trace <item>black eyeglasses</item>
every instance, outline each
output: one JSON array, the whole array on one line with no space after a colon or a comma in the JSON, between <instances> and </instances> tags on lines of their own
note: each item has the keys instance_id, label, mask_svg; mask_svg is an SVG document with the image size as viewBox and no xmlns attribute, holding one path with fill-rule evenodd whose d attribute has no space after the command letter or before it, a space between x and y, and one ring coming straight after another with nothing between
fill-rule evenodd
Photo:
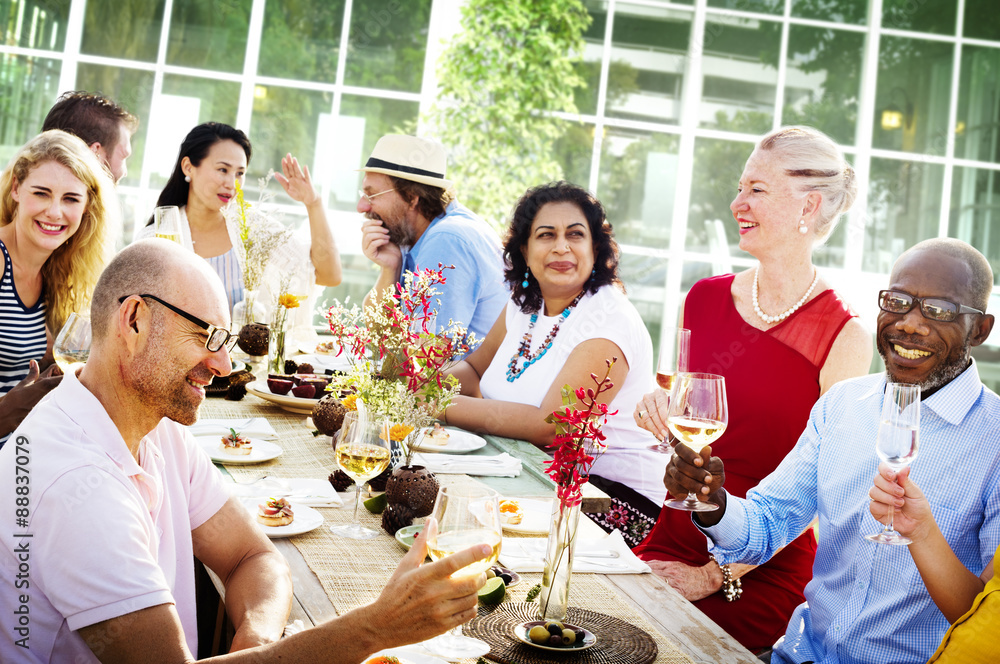
<instances>
[{"instance_id":1,"label":"black eyeglasses","mask_svg":"<svg viewBox=\"0 0 1000 664\"><path fill-rule=\"evenodd\" d=\"M203 329L208 333L205 346L209 352L217 352L224 346L231 352L238 339L238 335L233 334L227 329L212 325L193 315L186 312L152 294L142 294L137 297L151 299L157 302ZM120 304L132 296L124 296L118 299Z\"/></svg>"},{"instance_id":2,"label":"black eyeglasses","mask_svg":"<svg viewBox=\"0 0 1000 664\"><path fill-rule=\"evenodd\" d=\"M928 319L941 322L953 322L960 314L983 314L984 312L977 309L938 298L918 298L902 291L882 290L879 294L879 306L882 311L903 316L919 304L921 314Z\"/></svg>"}]
</instances>

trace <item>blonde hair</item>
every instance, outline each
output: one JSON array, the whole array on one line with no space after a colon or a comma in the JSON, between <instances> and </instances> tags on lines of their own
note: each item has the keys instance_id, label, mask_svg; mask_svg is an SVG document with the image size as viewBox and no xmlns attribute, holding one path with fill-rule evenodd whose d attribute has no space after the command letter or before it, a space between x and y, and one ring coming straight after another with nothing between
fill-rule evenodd
<instances>
[{"instance_id":1,"label":"blonde hair","mask_svg":"<svg viewBox=\"0 0 1000 664\"><path fill-rule=\"evenodd\" d=\"M51 254L41 268L46 304L46 324L53 333L57 333L71 312L87 312L93 290L104 267L114 254L114 246L120 231L120 211L111 177L93 152L79 138L61 130L49 130L33 138L20 150L0 177L0 227L13 223L19 206L11 195L15 183L22 183L35 168L47 162L56 162L67 168L87 188L87 204L77 231Z\"/></svg>"},{"instance_id":2,"label":"blonde hair","mask_svg":"<svg viewBox=\"0 0 1000 664\"><path fill-rule=\"evenodd\" d=\"M854 170L844 158L840 149L833 140L821 131L806 126L792 126L778 129L763 137L755 149L775 154L787 175L791 179L793 188L804 194L815 191L822 195L822 203L818 212L818 220L813 230L820 240L825 240L833 231L840 216L848 211L856 198L857 186Z\"/></svg>"}]
</instances>

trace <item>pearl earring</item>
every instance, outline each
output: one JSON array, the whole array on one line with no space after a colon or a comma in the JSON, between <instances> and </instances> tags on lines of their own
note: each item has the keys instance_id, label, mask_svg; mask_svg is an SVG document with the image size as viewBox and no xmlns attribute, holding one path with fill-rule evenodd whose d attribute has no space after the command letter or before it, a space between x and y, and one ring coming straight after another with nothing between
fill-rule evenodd
<instances>
[{"instance_id":1,"label":"pearl earring","mask_svg":"<svg viewBox=\"0 0 1000 664\"><path fill-rule=\"evenodd\" d=\"M800 224L798 229L800 233L804 235L808 233L810 231L809 230L804 219L800 219Z\"/></svg>"},{"instance_id":2,"label":"pearl earring","mask_svg":"<svg viewBox=\"0 0 1000 664\"><path fill-rule=\"evenodd\" d=\"M530 284L528 279L529 277L529 272L527 269L524 276L524 280L521 284L522 288L528 288Z\"/></svg>"},{"instance_id":3,"label":"pearl earring","mask_svg":"<svg viewBox=\"0 0 1000 664\"><path fill-rule=\"evenodd\" d=\"M189 175L185 175L184 178L184 179L186 183L190 183L191 181L191 179Z\"/></svg>"}]
</instances>

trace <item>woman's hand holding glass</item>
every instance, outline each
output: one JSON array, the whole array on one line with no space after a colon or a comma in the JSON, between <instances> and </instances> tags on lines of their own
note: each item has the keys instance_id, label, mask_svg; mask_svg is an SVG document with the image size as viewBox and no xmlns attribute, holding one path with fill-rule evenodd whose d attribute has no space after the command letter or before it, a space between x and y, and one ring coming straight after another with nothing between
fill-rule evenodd
<instances>
[{"instance_id":1,"label":"woman's hand holding glass","mask_svg":"<svg viewBox=\"0 0 1000 664\"><path fill-rule=\"evenodd\" d=\"M869 511L876 520L884 524L892 523L894 530L915 543L923 541L937 527L928 502L917 484L909 478L910 468L894 471L889 465L883 462L879 464L878 472L869 491L870 502Z\"/></svg>"}]
</instances>

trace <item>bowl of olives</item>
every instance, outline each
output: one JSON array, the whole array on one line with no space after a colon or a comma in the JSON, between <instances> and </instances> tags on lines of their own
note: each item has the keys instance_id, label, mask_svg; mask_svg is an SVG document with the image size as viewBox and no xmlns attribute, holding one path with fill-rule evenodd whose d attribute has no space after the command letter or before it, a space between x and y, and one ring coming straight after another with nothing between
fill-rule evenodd
<instances>
[{"instance_id":1,"label":"bowl of olives","mask_svg":"<svg viewBox=\"0 0 1000 664\"><path fill-rule=\"evenodd\" d=\"M530 646L551 651L581 651L593 647L597 641L597 637L589 631L581 627L554 620L535 620L514 625L513 632L516 639Z\"/></svg>"}]
</instances>

